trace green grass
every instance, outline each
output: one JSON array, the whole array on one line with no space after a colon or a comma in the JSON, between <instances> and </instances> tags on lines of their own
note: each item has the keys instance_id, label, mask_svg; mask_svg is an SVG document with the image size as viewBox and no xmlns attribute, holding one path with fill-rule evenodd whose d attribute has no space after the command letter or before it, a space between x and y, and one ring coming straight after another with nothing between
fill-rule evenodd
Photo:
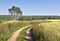
<instances>
[{"instance_id":1,"label":"green grass","mask_svg":"<svg viewBox=\"0 0 60 41\"><path fill-rule=\"evenodd\" d=\"M0 41L7 41L11 36L13 34L13 32L17 31L19 29L30 24L26 22L23 22L23 26L21 22L20 23L19 22L16 22L16 24L12 22L12 23L2 23L2 25L3 27L2 27L2 30L0 26ZM8 25L7 27L6 25ZM1 25L0 25L1 26Z\"/></svg>"},{"instance_id":2,"label":"green grass","mask_svg":"<svg viewBox=\"0 0 60 41\"><path fill-rule=\"evenodd\" d=\"M26 32L30 27L25 28L27 29L22 30L22 31L18 37L16 41L24 41L25 39Z\"/></svg>"}]
</instances>

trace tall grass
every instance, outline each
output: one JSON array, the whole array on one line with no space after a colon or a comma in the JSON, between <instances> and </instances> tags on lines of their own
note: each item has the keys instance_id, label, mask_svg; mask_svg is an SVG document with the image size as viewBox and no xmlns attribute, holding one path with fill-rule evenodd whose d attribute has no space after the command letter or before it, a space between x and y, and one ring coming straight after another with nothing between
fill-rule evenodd
<instances>
[{"instance_id":1,"label":"tall grass","mask_svg":"<svg viewBox=\"0 0 60 41\"><path fill-rule=\"evenodd\" d=\"M41 25L37 24L33 26L33 32L32 30L33 34L33 37L34 41L60 41L60 21L55 21L51 22L47 22L41 23L39 24Z\"/></svg>"}]
</instances>

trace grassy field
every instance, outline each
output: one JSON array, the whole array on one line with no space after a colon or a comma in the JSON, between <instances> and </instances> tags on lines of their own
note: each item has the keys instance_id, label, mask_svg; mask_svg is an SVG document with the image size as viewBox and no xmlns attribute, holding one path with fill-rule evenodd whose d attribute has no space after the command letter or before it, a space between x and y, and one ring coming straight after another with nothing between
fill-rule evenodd
<instances>
[{"instance_id":1,"label":"grassy field","mask_svg":"<svg viewBox=\"0 0 60 41\"><path fill-rule=\"evenodd\" d=\"M7 21L0 23L0 41L7 41L7 39L11 37L12 33L23 27L31 24L32 26L33 24L32 28L33 26L32 30L33 28L32 32L33 34L32 38L33 36L34 41L60 41L60 20L34 20L30 21L24 21L22 26L22 22L20 21L9 21L5 22ZM26 33L24 32L26 32L28 28L25 29L21 32L19 38L18 36L17 41L24 41L24 37Z\"/></svg>"},{"instance_id":2,"label":"grassy field","mask_svg":"<svg viewBox=\"0 0 60 41\"><path fill-rule=\"evenodd\" d=\"M33 37L34 41L60 41L60 20L47 20L44 22L43 20L43 22L39 24L40 23L36 24L36 22L33 27L33 32L32 30L33 34Z\"/></svg>"},{"instance_id":3,"label":"grassy field","mask_svg":"<svg viewBox=\"0 0 60 41\"><path fill-rule=\"evenodd\" d=\"M7 41L7 39L11 37L12 33L21 28L28 25L30 24L27 22L23 22L23 26L21 20L20 22L18 21L13 21L15 22L9 21L8 22L0 23L0 41Z\"/></svg>"}]
</instances>

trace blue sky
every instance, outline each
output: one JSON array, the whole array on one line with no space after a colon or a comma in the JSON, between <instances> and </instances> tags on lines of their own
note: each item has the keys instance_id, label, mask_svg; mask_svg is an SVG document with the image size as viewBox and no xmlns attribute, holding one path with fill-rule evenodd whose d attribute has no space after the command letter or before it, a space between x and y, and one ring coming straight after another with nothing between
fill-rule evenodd
<instances>
[{"instance_id":1,"label":"blue sky","mask_svg":"<svg viewBox=\"0 0 60 41\"><path fill-rule=\"evenodd\" d=\"M12 7L14 5L20 7L23 12L23 15L60 15L60 0L0 0L0 15L4 15L5 13L5 15L10 14L8 12L8 8Z\"/></svg>"}]
</instances>

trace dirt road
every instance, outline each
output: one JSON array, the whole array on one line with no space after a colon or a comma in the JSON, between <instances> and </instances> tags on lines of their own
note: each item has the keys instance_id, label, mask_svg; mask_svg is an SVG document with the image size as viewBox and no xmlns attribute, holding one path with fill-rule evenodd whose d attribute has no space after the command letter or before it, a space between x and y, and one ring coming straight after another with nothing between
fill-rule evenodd
<instances>
[{"instance_id":1,"label":"dirt road","mask_svg":"<svg viewBox=\"0 0 60 41\"><path fill-rule=\"evenodd\" d=\"M18 30L12 34L12 36L6 41L16 41L17 37L18 37L20 32L24 29L31 26L32 25L28 25L28 26L23 27Z\"/></svg>"}]
</instances>

